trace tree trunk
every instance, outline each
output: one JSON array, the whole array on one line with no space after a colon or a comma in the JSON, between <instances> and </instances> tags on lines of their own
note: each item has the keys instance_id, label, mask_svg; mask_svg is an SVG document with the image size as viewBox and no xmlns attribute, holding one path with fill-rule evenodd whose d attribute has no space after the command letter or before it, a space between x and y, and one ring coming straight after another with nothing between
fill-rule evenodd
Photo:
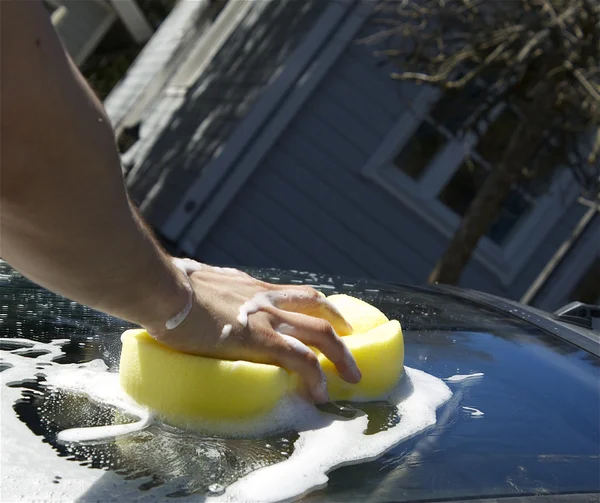
<instances>
[{"instance_id":1,"label":"tree trunk","mask_svg":"<svg viewBox=\"0 0 600 503\"><path fill-rule=\"evenodd\" d=\"M463 270L469 261L480 239L484 235L499 213L503 203L508 195L512 185L519 177L522 171L522 164L510 163L504 166L493 169L483 186L471 204L442 256L429 277L429 283L442 283L454 285L458 283Z\"/></svg>"},{"instance_id":2,"label":"tree trunk","mask_svg":"<svg viewBox=\"0 0 600 503\"><path fill-rule=\"evenodd\" d=\"M523 169L528 163L543 139L544 127L536 127L544 124L544 115L548 115L547 96L541 96L528 105L529 116L536 119L527 122L522 131L515 131L517 137L514 146L510 147L504 161L493 169L481 189L472 202L442 256L429 277L429 283L442 283L456 285L460 278L463 270L468 263L480 239L487 231L497 217L502 206L511 189L512 184L519 180L523 173Z\"/></svg>"}]
</instances>

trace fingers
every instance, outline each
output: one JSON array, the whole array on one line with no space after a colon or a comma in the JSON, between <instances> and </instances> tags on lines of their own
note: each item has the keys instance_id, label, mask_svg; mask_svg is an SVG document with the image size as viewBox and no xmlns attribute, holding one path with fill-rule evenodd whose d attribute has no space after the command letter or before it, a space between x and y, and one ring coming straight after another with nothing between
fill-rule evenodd
<instances>
[{"instance_id":1,"label":"fingers","mask_svg":"<svg viewBox=\"0 0 600 503\"><path fill-rule=\"evenodd\" d=\"M282 311L275 309L271 313L273 317L273 327L278 333L293 337L306 344L317 348L335 365L338 372L343 379L351 383L356 383L360 381L361 375L354 358L341 338L336 333L330 323L323 319L311 317L307 315Z\"/></svg>"},{"instance_id":2,"label":"fingers","mask_svg":"<svg viewBox=\"0 0 600 503\"><path fill-rule=\"evenodd\" d=\"M350 335L353 331L352 326L347 322L337 308L321 294L310 287L305 287L295 288L291 287L289 288L272 291L268 294L272 304L281 310L297 312L309 316L320 318L329 322L336 330L341 335Z\"/></svg>"},{"instance_id":3,"label":"fingers","mask_svg":"<svg viewBox=\"0 0 600 503\"><path fill-rule=\"evenodd\" d=\"M280 342L274 346L273 357L276 364L295 372L299 374L306 385L311 397L314 402L319 404L326 403L329 399L328 395L326 378L315 353L298 339L284 334L277 334Z\"/></svg>"}]
</instances>

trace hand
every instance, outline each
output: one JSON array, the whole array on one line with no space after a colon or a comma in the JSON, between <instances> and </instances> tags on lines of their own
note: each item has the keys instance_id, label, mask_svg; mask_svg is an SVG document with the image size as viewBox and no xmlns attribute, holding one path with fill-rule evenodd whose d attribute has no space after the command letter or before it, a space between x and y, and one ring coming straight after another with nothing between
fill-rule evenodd
<instances>
[{"instance_id":1,"label":"hand","mask_svg":"<svg viewBox=\"0 0 600 503\"><path fill-rule=\"evenodd\" d=\"M299 373L306 385L312 399L317 403L323 403L328 400L326 380L316 355L307 345L313 346L318 349L334 363L341 377L351 383L356 383L362 378L354 359L333 326L343 335L351 333L352 329L339 312L322 294L308 286L268 284L236 269L212 267L187 259L174 259L184 266L193 289L193 306L187 318L175 329L149 332L160 342L182 352L230 360L245 360L259 363L274 364Z\"/></svg>"}]
</instances>

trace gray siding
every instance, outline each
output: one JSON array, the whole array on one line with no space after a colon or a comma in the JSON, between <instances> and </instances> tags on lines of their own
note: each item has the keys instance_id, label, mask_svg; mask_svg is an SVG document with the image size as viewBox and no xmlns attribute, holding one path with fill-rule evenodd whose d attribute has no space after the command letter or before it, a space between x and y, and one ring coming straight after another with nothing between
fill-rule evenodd
<instances>
[{"instance_id":1,"label":"gray siding","mask_svg":"<svg viewBox=\"0 0 600 503\"><path fill-rule=\"evenodd\" d=\"M446 239L398 201L361 175L361 169L406 109L406 102L416 93L415 86L392 81L388 76L389 68L380 67L368 48L350 44L346 50L246 184L199 247L197 254L201 260L220 260L214 249L226 251L230 262L251 266L270 266L390 280L409 283L423 283L446 245ZM465 285L503 295L504 291L492 275L476 262L465 273Z\"/></svg>"},{"instance_id":2,"label":"gray siding","mask_svg":"<svg viewBox=\"0 0 600 503\"><path fill-rule=\"evenodd\" d=\"M570 235L585 212L587 208L576 202L569 205L565 205L565 213L557 222L552 230L540 244L520 273L510 286L509 293L510 298L519 299L523 296L529 287L558 249ZM567 265L570 259L566 257L565 262Z\"/></svg>"},{"instance_id":3,"label":"gray siding","mask_svg":"<svg viewBox=\"0 0 600 503\"><path fill-rule=\"evenodd\" d=\"M212 227L195 252L199 259L212 263L238 266L273 267L370 278L417 284L424 283L446 246L448 239L419 215L362 174L362 169L407 109L407 105L417 92L416 86L391 80L388 74L392 68L380 65L369 48L352 43L348 45L286 129L281 132L267 154ZM571 204L510 285L504 285L496 275L480 261L473 259L462 275L461 286L515 299L519 299L574 228L585 210L579 205ZM570 261L578 259L576 253L568 255L557 272L558 276L568 274ZM591 242L589 237L577 243L577 248ZM359 37L368 33L369 27L365 26ZM242 155L237 162L246 167Z\"/></svg>"},{"instance_id":4,"label":"gray siding","mask_svg":"<svg viewBox=\"0 0 600 503\"><path fill-rule=\"evenodd\" d=\"M235 128L254 106L262 93L287 63L290 55L303 40L328 3L320 0L297 1L293 0L274 0L262 2L254 2L247 16L234 30L197 80L184 90L182 96L163 93L148 110L142 123L140 143L133 147L134 153L131 158L133 166L126 179L128 188L133 199L140 207L146 219L158 229L176 207L188 188L202 173L205 167L222 152ZM188 69L191 76L197 69L192 65Z\"/></svg>"},{"instance_id":5,"label":"gray siding","mask_svg":"<svg viewBox=\"0 0 600 503\"><path fill-rule=\"evenodd\" d=\"M597 213L584 232L570 249L568 253L541 290L533 303L540 308L553 311L575 299L571 298L572 292L583 276L591 273L589 269L596 259L600 259L600 214ZM577 212L580 216L584 208L580 206ZM567 233L562 234L570 235L574 228L570 228ZM595 281L600 284L600 277L596 277ZM570 216L571 212L565 216Z\"/></svg>"}]
</instances>

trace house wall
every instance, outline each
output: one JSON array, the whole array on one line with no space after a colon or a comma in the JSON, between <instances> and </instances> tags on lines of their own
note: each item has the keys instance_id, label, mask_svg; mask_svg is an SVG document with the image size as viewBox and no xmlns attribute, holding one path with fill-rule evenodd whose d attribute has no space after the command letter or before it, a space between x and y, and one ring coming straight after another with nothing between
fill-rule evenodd
<instances>
[{"instance_id":1,"label":"house wall","mask_svg":"<svg viewBox=\"0 0 600 503\"><path fill-rule=\"evenodd\" d=\"M418 92L414 85L392 82L388 77L389 69L378 66L370 48L350 44L263 161L200 246L196 254L203 260L238 265L291 268L375 278L410 283L423 283L445 247L446 239L403 205L361 174L361 168L406 109L406 102ZM472 287L500 294L506 293L492 275L476 263L465 272L465 280Z\"/></svg>"},{"instance_id":2,"label":"house wall","mask_svg":"<svg viewBox=\"0 0 600 503\"><path fill-rule=\"evenodd\" d=\"M416 284L424 283L447 244L447 239L398 199L364 176L361 170L388 133L406 111L410 100L419 91L415 85L390 80L390 68L379 64L369 48L350 43L291 123L281 134L271 149L196 250L196 257L210 263L296 269ZM506 286L481 262L472 260L463 275L460 285L515 299L520 297L571 230L582 210L574 205L565 209L565 214L512 283ZM357 38L369 34L369 27L365 26Z\"/></svg>"},{"instance_id":3,"label":"house wall","mask_svg":"<svg viewBox=\"0 0 600 503\"><path fill-rule=\"evenodd\" d=\"M262 2L230 2L219 20L205 33L194 40L181 42L187 50L178 56L183 62L168 80L158 98L151 100L143 114L139 142L126 155L132 166L126 177L129 193L145 216L156 228L160 228L180 203L187 190L205 174L205 169L218 158L234 135L238 126L256 105L276 73L290 64L290 57L329 3L318 0L274 0ZM231 34L217 43L212 39L220 36L231 28ZM210 50L217 52L207 61L203 60ZM252 128L252 134L256 135L258 127Z\"/></svg>"},{"instance_id":4,"label":"house wall","mask_svg":"<svg viewBox=\"0 0 600 503\"><path fill-rule=\"evenodd\" d=\"M585 275L598 274L594 268L594 262L600 258L600 214L596 213L589 222L585 229L570 247L564 258L540 290L534 302L536 306L549 311L554 311L574 300L578 300L573 297L574 290ZM600 277L590 278L596 285L600 284ZM584 213L588 208L580 207L577 212ZM569 236L573 230L574 226L569 229Z\"/></svg>"}]
</instances>

